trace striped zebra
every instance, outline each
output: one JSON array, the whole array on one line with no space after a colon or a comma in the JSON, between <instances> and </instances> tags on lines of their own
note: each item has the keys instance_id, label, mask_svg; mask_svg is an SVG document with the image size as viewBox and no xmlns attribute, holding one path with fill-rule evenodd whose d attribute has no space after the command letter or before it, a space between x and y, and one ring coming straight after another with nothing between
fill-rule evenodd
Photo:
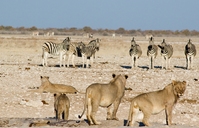
<instances>
[{"instance_id":1,"label":"striped zebra","mask_svg":"<svg viewBox=\"0 0 199 128\"><path fill-rule=\"evenodd\" d=\"M132 64L131 62L132 66L131 68L132 68L135 67L133 68L137 67L137 59L142 55L142 51L140 46L138 44L137 45L135 40L134 40L134 36L133 39L131 41L131 47L129 51L129 53L132 58Z\"/></svg>"},{"instance_id":2,"label":"striped zebra","mask_svg":"<svg viewBox=\"0 0 199 128\"><path fill-rule=\"evenodd\" d=\"M164 67L164 59L166 64L165 69L168 69L168 66L170 69L170 59L173 54L173 49L172 45L168 44L167 45L164 38L163 41L160 46L159 44L158 46L161 50L162 62L162 70Z\"/></svg>"},{"instance_id":3,"label":"striped zebra","mask_svg":"<svg viewBox=\"0 0 199 128\"><path fill-rule=\"evenodd\" d=\"M74 68L75 66L74 62L75 56L80 57L82 57L81 53L80 46L84 46L86 45L82 42L70 42L69 48L66 54L68 55L67 67L69 67L69 63L72 56L72 64Z\"/></svg>"},{"instance_id":4,"label":"striped zebra","mask_svg":"<svg viewBox=\"0 0 199 128\"><path fill-rule=\"evenodd\" d=\"M93 55L94 60L95 59L95 55L96 51L99 51L99 47L100 45L101 39L97 38L98 39L92 40L88 43L88 46L91 46L94 50L95 48L95 51Z\"/></svg>"},{"instance_id":5,"label":"striped zebra","mask_svg":"<svg viewBox=\"0 0 199 128\"><path fill-rule=\"evenodd\" d=\"M68 36L67 38L63 40L63 42L58 44L51 42L45 42L42 47L42 65L44 66L48 66L48 65L47 61L48 57L49 54L54 56L58 56L59 54L60 58L60 68L62 65L62 61L64 58L64 66L65 68L65 63L66 53L68 49L69 51L69 45L70 39Z\"/></svg>"},{"instance_id":6,"label":"striped zebra","mask_svg":"<svg viewBox=\"0 0 199 128\"><path fill-rule=\"evenodd\" d=\"M186 43L185 49L186 63L186 69L191 69L192 67L193 60L196 54L196 50L195 46L191 41L191 40L190 38L187 44Z\"/></svg>"},{"instance_id":7,"label":"striped zebra","mask_svg":"<svg viewBox=\"0 0 199 128\"><path fill-rule=\"evenodd\" d=\"M82 57L82 61L83 61L82 67L84 67L84 61L86 57L87 63L86 64L86 68L88 68L89 67L88 62L90 60L91 67L93 64L93 58L95 58L95 55L96 51L99 51L99 45L100 39L96 38L98 39L90 41L87 45L81 45L80 48L81 53Z\"/></svg>"},{"instance_id":8,"label":"striped zebra","mask_svg":"<svg viewBox=\"0 0 199 128\"><path fill-rule=\"evenodd\" d=\"M151 63L151 69L155 68L154 67L154 59L156 58L158 50L158 47L154 44L154 40L152 36L149 41L149 45L147 51L147 55L150 59Z\"/></svg>"}]
</instances>

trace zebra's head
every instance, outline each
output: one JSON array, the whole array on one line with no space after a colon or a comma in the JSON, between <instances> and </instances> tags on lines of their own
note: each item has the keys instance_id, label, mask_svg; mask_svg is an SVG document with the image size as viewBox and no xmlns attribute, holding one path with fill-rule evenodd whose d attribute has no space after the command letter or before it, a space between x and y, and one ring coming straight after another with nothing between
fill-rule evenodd
<instances>
[{"instance_id":1,"label":"zebra's head","mask_svg":"<svg viewBox=\"0 0 199 128\"><path fill-rule=\"evenodd\" d=\"M134 36L131 41L131 47L137 46L136 45L136 41L135 43Z\"/></svg>"},{"instance_id":2,"label":"zebra's head","mask_svg":"<svg viewBox=\"0 0 199 128\"><path fill-rule=\"evenodd\" d=\"M63 46L64 49L69 50L71 38L69 37L68 37L64 39L63 42L64 45Z\"/></svg>"},{"instance_id":3,"label":"zebra's head","mask_svg":"<svg viewBox=\"0 0 199 128\"><path fill-rule=\"evenodd\" d=\"M154 38L152 36L149 41L149 45L153 45L154 43Z\"/></svg>"},{"instance_id":4,"label":"zebra's head","mask_svg":"<svg viewBox=\"0 0 199 128\"><path fill-rule=\"evenodd\" d=\"M88 46L90 46L94 47L96 51L99 51L100 43L101 40L98 38L89 42Z\"/></svg>"},{"instance_id":5,"label":"zebra's head","mask_svg":"<svg viewBox=\"0 0 199 128\"><path fill-rule=\"evenodd\" d=\"M165 41L165 39L163 39L163 41L160 46L159 44L158 47L162 50L164 50L165 46L167 45Z\"/></svg>"}]
</instances>

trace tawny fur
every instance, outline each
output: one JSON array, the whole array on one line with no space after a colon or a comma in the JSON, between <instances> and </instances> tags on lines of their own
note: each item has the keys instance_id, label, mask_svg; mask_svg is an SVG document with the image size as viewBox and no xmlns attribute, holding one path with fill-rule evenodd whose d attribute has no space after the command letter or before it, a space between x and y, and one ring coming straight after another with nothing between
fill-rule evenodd
<instances>
[{"instance_id":1,"label":"tawny fur","mask_svg":"<svg viewBox=\"0 0 199 128\"><path fill-rule=\"evenodd\" d=\"M118 75L112 74L113 78L110 82L106 84L96 83L90 85L86 90L85 100L84 109L82 115L78 117L80 118L82 117L86 109L87 109L87 117L89 125L93 124L97 125L102 123L96 121L95 116L99 106L103 107L107 107L107 120L118 120L118 118L116 116L117 111L122 98L124 96L126 81L128 77L127 75ZM111 113L110 108L113 104L114 108L112 112Z\"/></svg>"},{"instance_id":2,"label":"tawny fur","mask_svg":"<svg viewBox=\"0 0 199 128\"><path fill-rule=\"evenodd\" d=\"M68 120L69 114L70 103L69 98L65 95L67 94L63 94L58 93L54 94L54 105L55 115L56 119L60 120L62 116L62 119L67 120Z\"/></svg>"},{"instance_id":3,"label":"tawny fur","mask_svg":"<svg viewBox=\"0 0 199 128\"><path fill-rule=\"evenodd\" d=\"M59 93L76 93L78 92L73 86L61 84L54 84L49 81L49 77L45 76L41 76L41 85L38 90L34 90L34 92L44 92Z\"/></svg>"},{"instance_id":4,"label":"tawny fur","mask_svg":"<svg viewBox=\"0 0 199 128\"><path fill-rule=\"evenodd\" d=\"M173 107L177 102L178 99L184 94L186 87L186 83L184 80L183 82L177 81L171 81L173 82L168 85L162 90L146 93L141 94L132 99L129 114L127 125L133 126L135 121L138 116L139 111L141 111L142 112L144 116L142 121L146 126L150 126L149 121L148 123L149 117L153 114L157 114L162 111L165 110L166 116L166 123L167 125L171 125L172 123L172 111Z\"/></svg>"}]
</instances>

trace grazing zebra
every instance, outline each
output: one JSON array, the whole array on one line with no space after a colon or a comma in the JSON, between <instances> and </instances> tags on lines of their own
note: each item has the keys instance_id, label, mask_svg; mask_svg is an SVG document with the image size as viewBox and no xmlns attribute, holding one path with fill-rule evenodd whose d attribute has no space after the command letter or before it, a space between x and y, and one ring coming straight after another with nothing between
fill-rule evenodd
<instances>
[{"instance_id":1,"label":"grazing zebra","mask_svg":"<svg viewBox=\"0 0 199 128\"><path fill-rule=\"evenodd\" d=\"M192 67L193 60L196 54L196 49L194 43L193 45L190 39L189 40L187 44L186 43L185 49L186 63L186 69L191 69Z\"/></svg>"},{"instance_id":2,"label":"grazing zebra","mask_svg":"<svg viewBox=\"0 0 199 128\"><path fill-rule=\"evenodd\" d=\"M131 41L131 47L129 51L129 53L132 58L132 67L130 68L137 67L137 59L142 55L142 51L140 46L137 44L136 43L134 39L134 37Z\"/></svg>"},{"instance_id":3,"label":"grazing zebra","mask_svg":"<svg viewBox=\"0 0 199 128\"><path fill-rule=\"evenodd\" d=\"M149 45L147 51L147 55L150 59L151 63L151 69L155 68L154 67L154 59L156 58L158 50L158 47L154 44L154 40L152 36L149 41Z\"/></svg>"},{"instance_id":4,"label":"grazing zebra","mask_svg":"<svg viewBox=\"0 0 199 128\"><path fill-rule=\"evenodd\" d=\"M163 64L164 66L164 59L166 64L165 69L168 69L168 66L170 69L170 59L173 54L173 49L172 45L166 44L165 40L164 38L162 43L160 43L162 44L157 46L161 49L162 63L162 70L164 68Z\"/></svg>"},{"instance_id":5,"label":"grazing zebra","mask_svg":"<svg viewBox=\"0 0 199 128\"><path fill-rule=\"evenodd\" d=\"M69 45L70 39L68 36L62 43L58 44L51 42L45 42L42 47L43 52L42 55L42 65L44 66L48 66L47 61L48 56L49 54L54 56L58 56L59 54L60 58L60 68L62 65L62 60L64 57L64 68L65 66L65 59L67 50L69 50Z\"/></svg>"},{"instance_id":6,"label":"grazing zebra","mask_svg":"<svg viewBox=\"0 0 199 128\"><path fill-rule=\"evenodd\" d=\"M87 59L86 68L88 68L88 62L89 60L92 62L90 63L92 67L93 62L93 58L95 57L95 52L99 50L99 45L100 39L97 38L96 40L93 40L88 43L90 44L85 45L81 45L80 48L81 53L82 57L83 64L82 67L84 67L84 63L85 57Z\"/></svg>"}]
</instances>

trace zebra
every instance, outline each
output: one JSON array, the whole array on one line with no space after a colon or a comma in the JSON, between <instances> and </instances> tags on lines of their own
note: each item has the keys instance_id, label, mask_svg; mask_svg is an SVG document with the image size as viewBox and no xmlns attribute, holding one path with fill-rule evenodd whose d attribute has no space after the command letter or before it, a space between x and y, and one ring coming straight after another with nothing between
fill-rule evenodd
<instances>
[{"instance_id":1,"label":"zebra","mask_svg":"<svg viewBox=\"0 0 199 128\"><path fill-rule=\"evenodd\" d=\"M160 46L159 44L158 46L161 50L162 62L162 70L164 67L163 68L164 63L164 59L166 64L165 69L168 69L168 66L170 69L170 59L173 54L173 49L172 45L168 44L167 45L164 38L162 42Z\"/></svg>"},{"instance_id":2,"label":"zebra","mask_svg":"<svg viewBox=\"0 0 199 128\"><path fill-rule=\"evenodd\" d=\"M97 38L97 39L91 41L86 45L81 45L80 48L81 53L82 57L82 61L83 61L82 67L84 67L84 63L85 57L87 59L86 68L88 68L88 60L92 61L90 63L92 67L93 63L93 58L95 58L95 55L96 51L99 51L99 43L101 40Z\"/></svg>"},{"instance_id":3,"label":"zebra","mask_svg":"<svg viewBox=\"0 0 199 128\"><path fill-rule=\"evenodd\" d=\"M147 51L147 55L150 59L151 63L151 69L155 68L154 67L154 59L156 58L158 50L158 47L154 44L154 40L152 36L149 41L149 45Z\"/></svg>"},{"instance_id":4,"label":"zebra","mask_svg":"<svg viewBox=\"0 0 199 128\"><path fill-rule=\"evenodd\" d=\"M191 41L191 40L190 38L187 44L186 43L185 49L186 63L186 69L191 69L192 67L193 60L196 54L196 50L195 46Z\"/></svg>"},{"instance_id":5,"label":"zebra","mask_svg":"<svg viewBox=\"0 0 199 128\"><path fill-rule=\"evenodd\" d=\"M96 51L100 51L99 50L101 39L97 38L98 39L92 40L88 43L88 46L91 46L94 50L95 48L95 51L93 55L94 60L95 59L95 55Z\"/></svg>"},{"instance_id":6,"label":"zebra","mask_svg":"<svg viewBox=\"0 0 199 128\"><path fill-rule=\"evenodd\" d=\"M136 43L134 39L134 36L131 41L131 47L129 51L129 53L132 58L132 67L130 68L137 67L137 61L136 60L142 55L142 51L140 46L137 44Z\"/></svg>"},{"instance_id":7,"label":"zebra","mask_svg":"<svg viewBox=\"0 0 199 128\"><path fill-rule=\"evenodd\" d=\"M67 67L69 67L69 62L72 56L72 61L73 67L75 67L74 60L75 56L80 57L82 57L81 53L80 46L84 46L86 45L82 42L70 42L69 48L66 54L68 55Z\"/></svg>"},{"instance_id":8,"label":"zebra","mask_svg":"<svg viewBox=\"0 0 199 128\"><path fill-rule=\"evenodd\" d=\"M49 54L55 56L59 55L60 57L60 68L62 65L62 59L64 59L64 65L63 65L65 68L65 63L66 53L68 49L69 51L69 47L70 37L67 37L67 38L63 40L63 42L58 44L51 42L45 42L42 47L42 65L44 66L48 66L47 61L48 56Z\"/></svg>"}]
</instances>

